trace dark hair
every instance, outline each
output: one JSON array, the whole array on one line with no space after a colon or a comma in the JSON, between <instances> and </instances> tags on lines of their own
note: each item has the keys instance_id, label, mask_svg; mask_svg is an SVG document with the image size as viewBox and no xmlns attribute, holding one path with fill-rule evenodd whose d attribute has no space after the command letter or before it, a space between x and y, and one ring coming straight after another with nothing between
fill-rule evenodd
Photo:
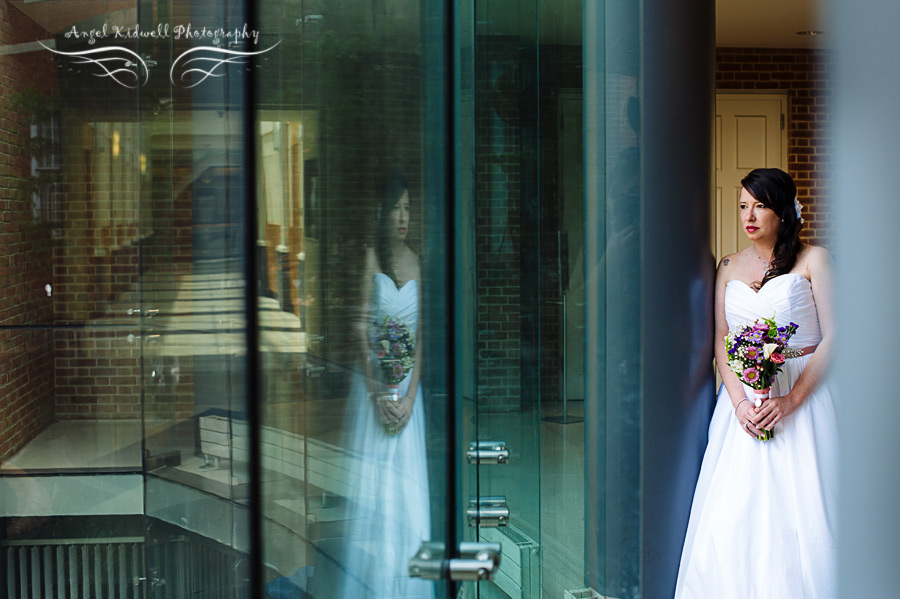
<instances>
[{"instance_id":1,"label":"dark hair","mask_svg":"<svg viewBox=\"0 0 900 599\"><path fill-rule=\"evenodd\" d=\"M795 203L797 188L790 175L778 168L761 168L750 171L740 184L757 200L776 213L781 220L773 252L773 261L759 285L760 289L768 281L780 275L788 273L793 269L802 248L800 237L802 223L796 212Z\"/></svg>"},{"instance_id":2,"label":"dark hair","mask_svg":"<svg viewBox=\"0 0 900 599\"><path fill-rule=\"evenodd\" d=\"M400 171L390 171L379 181L377 192L378 205L376 221L377 225L375 244L375 251L380 271L389 276L396 284L397 282L393 267L392 233L387 226L388 217L402 195L408 188L407 180Z\"/></svg>"}]
</instances>

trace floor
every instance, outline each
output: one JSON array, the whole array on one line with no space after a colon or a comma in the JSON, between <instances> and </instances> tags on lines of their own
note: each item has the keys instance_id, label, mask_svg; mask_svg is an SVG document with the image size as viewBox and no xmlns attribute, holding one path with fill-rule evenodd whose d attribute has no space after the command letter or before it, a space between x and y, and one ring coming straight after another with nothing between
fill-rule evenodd
<instances>
[{"instance_id":1,"label":"floor","mask_svg":"<svg viewBox=\"0 0 900 599\"><path fill-rule=\"evenodd\" d=\"M21 474L127 472L141 472L141 423L137 420L120 420L98 421L79 420L56 422L52 424L21 450L0 465L0 475Z\"/></svg>"},{"instance_id":2,"label":"floor","mask_svg":"<svg viewBox=\"0 0 900 599\"><path fill-rule=\"evenodd\" d=\"M562 405L545 404L541 413L480 414L479 419L479 438L505 440L510 448L510 463L503 465L478 468L478 485L482 495L506 495L511 512L509 531L528 541L522 546L532 546L535 556L530 571L519 572L516 584L527 587L530 581L534 583L530 592L520 596L562 598L564 591L583 588L584 542L584 422L563 424L546 420L562 413ZM70 421L54 423L26 447L0 466L0 475L131 473L141 473L141 425L139 421ZM285 477L281 469L272 467L263 484L268 512L280 526L311 532L307 527L325 525L329 520L340 519L341 504L326 505L327 495L339 499L339 492L325 493L326 481L318 482L320 486L303 486L300 475ZM234 495L237 486L245 486L246 478L228 468L209 468L201 458L183 454L180 466L165 469L171 473L163 478L224 497L239 498ZM310 459L332 446L320 440L310 439L303 452ZM511 595L496 585L482 585L481 596L502 599ZM581 403L568 405L568 415L578 417L583 413ZM288 552L292 563L298 558L294 552ZM316 489L319 495L306 497Z\"/></svg>"}]
</instances>

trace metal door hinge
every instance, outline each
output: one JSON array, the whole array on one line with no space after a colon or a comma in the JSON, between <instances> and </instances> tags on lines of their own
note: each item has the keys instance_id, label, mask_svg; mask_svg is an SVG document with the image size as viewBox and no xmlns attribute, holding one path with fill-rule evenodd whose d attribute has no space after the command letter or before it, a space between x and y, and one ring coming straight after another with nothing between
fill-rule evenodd
<instances>
[{"instance_id":1,"label":"metal door hinge","mask_svg":"<svg viewBox=\"0 0 900 599\"><path fill-rule=\"evenodd\" d=\"M459 558L446 559L445 544L437 542L424 542L409 563L409 576L432 580L448 579L456 581L484 581L492 579L499 566L501 553L501 547L499 543L484 543L464 542L459 544Z\"/></svg>"},{"instance_id":2,"label":"metal door hinge","mask_svg":"<svg viewBox=\"0 0 900 599\"><path fill-rule=\"evenodd\" d=\"M470 526L493 527L507 526L510 512L505 496L494 496L490 497L471 498L466 512Z\"/></svg>"},{"instance_id":3,"label":"metal door hinge","mask_svg":"<svg viewBox=\"0 0 900 599\"><path fill-rule=\"evenodd\" d=\"M469 464L504 464L508 462L509 456L509 451L504 441L484 441L476 442L474 441L470 443L467 453L467 459Z\"/></svg>"}]
</instances>

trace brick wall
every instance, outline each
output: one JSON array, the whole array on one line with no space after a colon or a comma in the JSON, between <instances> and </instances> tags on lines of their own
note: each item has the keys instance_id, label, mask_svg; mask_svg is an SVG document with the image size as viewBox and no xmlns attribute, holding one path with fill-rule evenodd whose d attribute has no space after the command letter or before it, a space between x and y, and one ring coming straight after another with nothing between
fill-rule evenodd
<instances>
[{"instance_id":1,"label":"brick wall","mask_svg":"<svg viewBox=\"0 0 900 599\"><path fill-rule=\"evenodd\" d=\"M0 327L0 411L0 459L7 457L23 446L51 422L53 377L47 366L52 358L52 333L46 329L17 327L39 327L52 321L52 304L43 287L51 280L50 229L39 213L35 214L32 196L31 162L32 156L30 125L45 99L55 91L55 70L48 57L30 53L0 55L0 206ZM45 38L46 33L9 3L0 3L0 44L18 44Z\"/></svg>"},{"instance_id":2,"label":"brick wall","mask_svg":"<svg viewBox=\"0 0 900 599\"><path fill-rule=\"evenodd\" d=\"M732 48L717 48L716 86L718 90L757 90L787 92L789 97L788 132L788 171L797 183L799 200L805 206L803 240L821 245L828 245L834 230L829 206L830 191L833 181L829 168L832 143L828 122L828 103L830 79L828 71L831 56L824 51L796 49Z\"/></svg>"}]
</instances>

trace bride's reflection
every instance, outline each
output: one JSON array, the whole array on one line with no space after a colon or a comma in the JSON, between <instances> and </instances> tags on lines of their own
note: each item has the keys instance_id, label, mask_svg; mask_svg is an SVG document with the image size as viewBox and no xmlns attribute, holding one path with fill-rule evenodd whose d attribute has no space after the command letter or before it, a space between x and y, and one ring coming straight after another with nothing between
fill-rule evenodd
<instances>
[{"instance_id":1,"label":"bride's reflection","mask_svg":"<svg viewBox=\"0 0 900 599\"><path fill-rule=\"evenodd\" d=\"M422 541L430 537L429 496L426 462L424 414L421 381L421 344L418 338L420 259L407 243L410 221L409 188L403 175L394 171L385 177L379 188L376 227L371 245L366 249L365 269L361 282L363 303L356 326L359 349L359 364L350 387L344 444L349 450L347 480L349 501L339 550L328 574L317 568L316 599L327 597L382 598L432 597L433 583L408 577L408 563Z\"/></svg>"}]
</instances>

